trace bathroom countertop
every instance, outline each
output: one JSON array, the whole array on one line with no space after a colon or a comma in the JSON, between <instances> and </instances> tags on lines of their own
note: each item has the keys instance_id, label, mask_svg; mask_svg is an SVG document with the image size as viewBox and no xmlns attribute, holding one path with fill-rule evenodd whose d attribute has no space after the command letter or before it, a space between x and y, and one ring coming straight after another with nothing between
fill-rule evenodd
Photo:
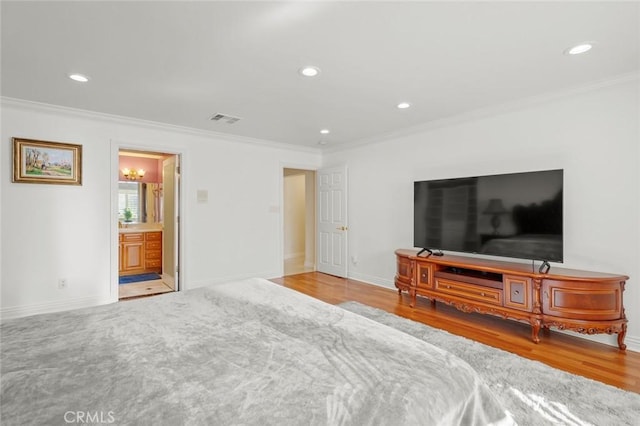
<instances>
[{"instance_id":1,"label":"bathroom countertop","mask_svg":"<svg viewBox=\"0 0 640 426\"><path fill-rule=\"evenodd\" d=\"M162 231L162 228L156 227L121 227L123 228L119 228L119 233L138 233L151 232L155 232Z\"/></svg>"}]
</instances>

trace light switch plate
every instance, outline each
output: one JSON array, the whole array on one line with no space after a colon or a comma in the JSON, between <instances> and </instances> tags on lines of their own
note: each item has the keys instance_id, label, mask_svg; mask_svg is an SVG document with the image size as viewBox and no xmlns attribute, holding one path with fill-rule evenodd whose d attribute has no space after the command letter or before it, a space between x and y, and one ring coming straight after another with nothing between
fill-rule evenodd
<instances>
[{"instance_id":1,"label":"light switch plate","mask_svg":"<svg viewBox=\"0 0 640 426\"><path fill-rule=\"evenodd\" d=\"M197 202L200 203L207 203L208 201L208 190L197 190Z\"/></svg>"}]
</instances>

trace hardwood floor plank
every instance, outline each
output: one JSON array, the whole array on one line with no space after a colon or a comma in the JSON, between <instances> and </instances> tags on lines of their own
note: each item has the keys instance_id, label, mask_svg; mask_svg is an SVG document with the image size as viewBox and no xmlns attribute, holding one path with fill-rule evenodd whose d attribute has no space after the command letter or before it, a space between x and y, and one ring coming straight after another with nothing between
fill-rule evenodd
<instances>
[{"instance_id":1,"label":"hardwood floor plank","mask_svg":"<svg viewBox=\"0 0 640 426\"><path fill-rule=\"evenodd\" d=\"M487 315L461 312L454 308L442 303L433 304L427 299L419 297L415 308L409 308L409 296L405 294L399 295L397 291L349 279L345 279L316 272L310 272L273 279L274 282L332 304L355 301L461 336L534 360L542 362L555 368L615 386L633 392L640 393L640 353L628 350L624 352L615 347L594 342L567 334L546 330L540 333L541 341L537 345L531 341L531 327L527 324L505 320Z\"/></svg>"}]
</instances>

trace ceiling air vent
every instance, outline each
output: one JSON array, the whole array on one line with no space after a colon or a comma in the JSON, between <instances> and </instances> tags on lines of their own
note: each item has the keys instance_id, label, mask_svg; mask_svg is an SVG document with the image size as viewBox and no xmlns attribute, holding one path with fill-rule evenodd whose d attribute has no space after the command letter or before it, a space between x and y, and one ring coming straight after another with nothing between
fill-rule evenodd
<instances>
[{"instance_id":1,"label":"ceiling air vent","mask_svg":"<svg viewBox=\"0 0 640 426\"><path fill-rule=\"evenodd\" d=\"M225 122L228 124L233 124L240 120L240 118L225 114L217 113L210 117L210 121L221 122Z\"/></svg>"}]
</instances>

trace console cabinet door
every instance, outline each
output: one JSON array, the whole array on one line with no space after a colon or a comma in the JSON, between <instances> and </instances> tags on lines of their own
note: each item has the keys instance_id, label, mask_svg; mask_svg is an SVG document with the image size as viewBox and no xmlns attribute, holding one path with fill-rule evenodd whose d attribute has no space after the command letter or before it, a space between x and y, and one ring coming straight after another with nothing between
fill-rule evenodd
<instances>
[{"instance_id":1,"label":"console cabinet door","mask_svg":"<svg viewBox=\"0 0 640 426\"><path fill-rule=\"evenodd\" d=\"M425 264L420 262L416 262L415 284L418 288L427 289L433 289L433 275L432 277L433 268L431 264Z\"/></svg>"},{"instance_id":2,"label":"console cabinet door","mask_svg":"<svg viewBox=\"0 0 640 426\"><path fill-rule=\"evenodd\" d=\"M591 320L614 320L622 318L622 285L618 282L580 282L544 280L542 284L542 309L544 314L564 318Z\"/></svg>"},{"instance_id":3,"label":"console cabinet door","mask_svg":"<svg viewBox=\"0 0 640 426\"><path fill-rule=\"evenodd\" d=\"M413 273L412 266L411 267L412 261L407 257L401 256L397 256L397 277L396 275L397 280L404 284L408 287L411 283Z\"/></svg>"},{"instance_id":4,"label":"console cabinet door","mask_svg":"<svg viewBox=\"0 0 640 426\"><path fill-rule=\"evenodd\" d=\"M503 276L504 290L504 306L507 307L530 312L532 311L532 282L531 278L505 275Z\"/></svg>"}]
</instances>

